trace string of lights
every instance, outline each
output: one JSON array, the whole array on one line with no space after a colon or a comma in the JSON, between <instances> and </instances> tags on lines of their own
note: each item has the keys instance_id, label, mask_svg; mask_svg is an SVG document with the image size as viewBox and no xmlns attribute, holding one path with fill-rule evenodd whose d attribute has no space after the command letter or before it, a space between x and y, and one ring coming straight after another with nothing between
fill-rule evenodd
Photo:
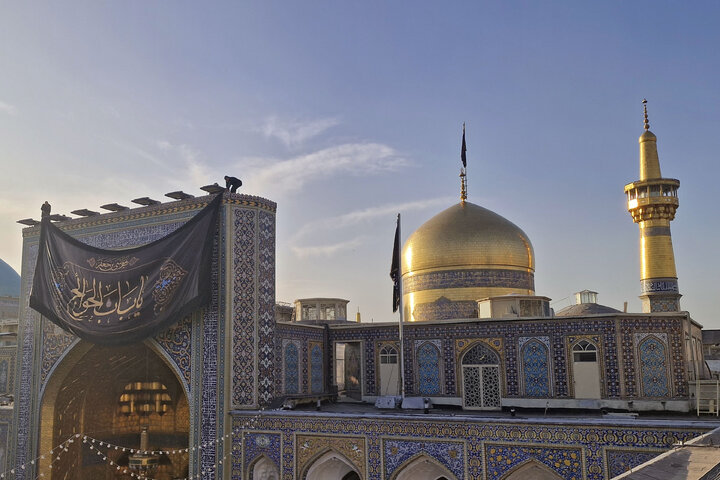
<instances>
[{"instance_id":1,"label":"string of lights","mask_svg":"<svg viewBox=\"0 0 720 480\"><path fill-rule=\"evenodd\" d=\"M225 441L240 434L245 429L254 426L261 416L261 412L243 421L243 425L235 428L229 433L202 443L180 449L156 450L142 450L116 444L95 438L90 435L79 433L74 434L50 450L46 454L42 454L25 463L0 473L0 480L16 478L17 474L32 469L42 461L50 459L47 465L48 470L53 469L53 465L63 458L63 453L68 453L71 445L82 439L79 444L81 448L85 445L110 466L125 475L140 480L152 480L154 479L132 471L129 467L119 465L114 461L110 459L110 452L114 451L133 454L152 455L180 455L218 446L224 447ZM189 476L181 480L201 480L216 470L204 468L198 474ZM232 449L223 448L224 455L217 463L221 465L227 462L228 456L227 451ZM45 472L40 472L33 480L38 480L46 478Z\"/></svg>"}]
</instances>

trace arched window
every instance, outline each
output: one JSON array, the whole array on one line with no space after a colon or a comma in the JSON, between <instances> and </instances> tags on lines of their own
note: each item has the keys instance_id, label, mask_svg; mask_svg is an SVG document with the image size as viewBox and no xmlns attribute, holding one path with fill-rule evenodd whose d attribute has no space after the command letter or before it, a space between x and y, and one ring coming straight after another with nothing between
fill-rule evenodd
<instances>
[{"instance_id":1,"label":"arched window","mask_svg":"<svg viewBox=\"0 0 720 480\"><path fill-rule=\"evenodd\" d=\"M461 362L462 368L463 400L463 407L470 409L499 409L501 405L499 356L483 343L479 342L464 355Z\"/></svg>"},{"instance_id":2,"label":"arched window","mask_svg":"<svg viewBox=\"0 0 720 480\"><path fill-rule=\"evenodd\" d=\"M322 348L317 344L312 346L310 355L311 359L311 393L322 393L324 389L323 386L323 361Z\"/></svg>"},{"instance_id":3,"label":"arched window","mask_svg":"<svg viewBox=\"0 0 720 480\"><path fill-rule=\"evenodd\" d=\"M585 340L582 340L576 344L573 348L573 360L576 362L597 362L597 347L593 344Z\"/></svg>"},{"instance_id":4,"label":"arched window","mask_svg":"<svg viewBox=\"0 0 720 480\"><path fill-rule=\"evenodd\" d=\"M670 395L664 343L655 336L650 336L640 342L638 347L639 351L640 363L641 380L643 395L650 397L666 397Z\"/></svg>"},{"instance_id":5,"label":"arched window","mask_svg":"<svg viewBox=\"0 0 720 480\"><path fill-rule=\"evenodd\" d=\"M440 352L438 348L431 343L425 343L417 349L418 375L418 390L420 395L436 395L441 394L440 373Z\"/></svg>"},{"instance_id":6,"label":"arched window","mask_svg":"<svg viewBox=\"0 0 720 480\"><path fill-rule=\"evenodd\" d=\"M543 343L535 339L529 341L523 346L521 351L523 374L525 396L530 397L535 397L546 398L550 396L550 383L548 363L548 349Z\"/></svg>"},{"instance_id":7,"label":"arched window","mask_svg":"<svg viewBox=\"0 0 720 480\"><path fill-rule=\"evenodd\" d=\"M284 366L285 370L284 375L284 390L286 394L299 394L299 382L298 347L293 343L287 343L284 352Z\"/></svg>"},{"instance_id":8,"label":"arched window","mask_svg":"<svg viewBox=\"0 0 720 480\"><path fill-rule=\"evenodd\" d=\"M380 364L398 364L398 351L394 347L389 345L385 345L380 352Z\"/></svg>"},{"instance_id":9,"label":"arched window","mask_svg":"<svg viewBox=\"0 0 720 480\"><path fill-rule=\"evenodd\" d=\"M581 340L573 346L572 350L573 360L572 367L574 398L597 399L601 397L601 383L600 366L598 360L598 350L596 345L586 340Z\"/></svg>"}]
</instances>

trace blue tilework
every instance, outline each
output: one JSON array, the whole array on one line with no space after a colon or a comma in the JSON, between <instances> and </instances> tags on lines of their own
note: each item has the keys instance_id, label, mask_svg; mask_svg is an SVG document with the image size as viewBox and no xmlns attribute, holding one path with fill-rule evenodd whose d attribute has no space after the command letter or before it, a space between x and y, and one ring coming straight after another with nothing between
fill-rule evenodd
<instances>
[{"instance_id":1,"label":"blue tilework","mask_svg":"<svg viewBox=\"0 0 720 480\"><path fill-rule=\"evenodd\" d=\"M324 389L323 374L323 357L322 353L323 351L321 345L317 344L313 344L310 351L311 389L311 393L322 393Z\"/></svg>"},{"instance_id":2,"label":"blue tilework","mask_svg":"<svg viewBox=\"0 0 720 480\"><path fill-rule=\"evenodd\" d=\"M640 359L640 365L642 388L643 395L647 397L667 397L670 393L668 383L665 353L665 347L661 341L655 337L650 336L640 342L638 347Z\"/></svg>"},{"instance_id":3,"label":"blue tilework","mask_svg":"<svg viewBox=\"0 0 720 480\"><path fill-rule=\"evenodd\" d=\"M292 343L287 343L284 352L285 371L284 380L284 390L285 394L295 394L299 393L298 364L299 353L296 345Z\"/></svg>"},{"instance_id":4,"label":"blue tilework","mask_svg":"<svg viewBox=\"0 0 720 480\"><path fill-rule=\"evenodd\" d=\"M477 302L471 301L451 301L444 297L433 302L423 303L416 305L412 313L413 316L416 321L426 321L446 319L469 318L477 318Z\"/></svg>"},{"instance_id":5,"label":"blue tilework","mask_svg":"<svg viewBox=\"0 0 720 480\"><path fill-rule=\"evenodd\" d=\"M242 468L243 472L248 473L250 466L262 456L266 456L278 466L278 471L280 471L281 459L281 435L277 433L255 432L247 432L243 434L243 456L244 462ZM233 455L234 457L240 458L239 452Z\"/></svg>"},{"instance_id":6,"label":"blue tilework","mask_svg":"<svg viewBox=\"0 0 720 480\"><path fill-rule=\"evenodd\" d=\"M637 466L658 456L663 451L652 451L632 449L625 450L617 449L608 449L606 452L606 458L608 478L613 478L620 475Z\"/></svg>"},{"instance_id":7,"label":"blue tilework","mask_svg":"<svg viewBox=\"0 0 720 480\"><path fill-rule=\"evenodd\" d=\"M440 374L440 351L433 343L426 342L417 349L418 377L418 393L421 395L437 395L441 393Z\"/></svg>"},{"instance_id":8,"label":"blue tilework","mask_svg":"<svg viewBox=\"0 0 720 480\"><path fill-rule=\"evenodd\" d=\"M255 370L257 355L255 349L256 326L255 321L256 307L255 288L257 264L255 255L256 251L256 221L257 211L253 209L233 208L234 241L232 247L233 251L232 260L232 284L233 288L232 309L233 333L233 369L231 395L233 408L249 407L256 404L256 380L257 376Z\"/></svg>"},{"instance_id":9,"label":"blue tilework","mask_svg":"<svg viewBox=\"0 0 720 480\"><path fill-rule=\"evenodd\" d=\"M464 444L460 442L440 442L436 440L424 441L409 441L405 439L384 439L383 444L384 466L385 478L390 478L396 471L400 467L409 460L421 454L425 454L444 466L459 479L465 478L465 461Z\"/></svg>"},{"instance_id":10,"label":"blue tilework","mask_svg":"<svg viewBox=\"0 0 720 480\"><path fill-rule=\"evenodd\" d=\"M564 478L578 477L589 480L605 480L609 449L628 449L641 443L645 451L670 449L674 443L689 440L707 430L699 427L688 428L670 425L665 427L636 424L625 426L589 426L581 424L526 424L519 422L488 422L481 417L469 417L462 420L409 418L377 418L271 414L260 417L254 429L282 435L282 448L272 453L282 458L282 480L291 480L297 477L295 434L323 436L331 435L362 436L367 440L367 480L384 480L401 462L388 456L389 440L398 448L397 452L419 453L421 449L444 465L442 452L449 452L448 445L464 444L464 467L468 473L457 477L475 480L498 480L511 469L529 460L534 460L556 471ZM233 427L239 428L253 413L241 414L234 412ZM490 448L495 448L495 459L490 457ZM241 441L235 438L236 445L242 449ZM232 480L240 480L239 476L233 475ZM498 454L505 459L497 460Z\"/></svg>"},{"instance_id":11,"label":"blue tilework","mask_svg":"<svg viewBox=\"0 0 720 480\"><path fill-rule=\"evenodd\" d=\"M440 271L410 276L403 278L403 294L433 289L461 288L472 287L499 287L534 290L534 277L533 273L511 270L489 269L476 269L466 270L458 270Z\"/></svg>"},{"instance_id":12,"label":"blue tilework","mask_svg":"<svg viewBox=\"0 0 720 480\"><path fill-rule=\"evenodd\" d=\"M161 333L155 336L155 339L161 347L165 350L176 365L189 392L191 391L191 366L192 324L192 316L188 316Z\"/></svg>"},{"instance_id":13,"label":"blue tilework","mask_svg":"<svg viewBox=\"0 0 720 480\"><path fill-rule=\"evenodd\" d=\"M260 405L266 406L270 404L277 391L275 387L277 357L274 353L275 338L275 237L276 233L275 220L275 213L259 210L258 215L257 233L258 241L258 259L257 282L258 294L257 307L258 325L257 329L258 343L258 401Z\"/></svg>"},{"instance_id":14,"label":"blue tilework","mask_svg":"<svg viewBox=\"0 0 720 480\"><path fill-rule=\"evenodd\" d=\"M550 397L550 384L548 362L548 348L538 340L534 339L525 343L521 349L525 397L538 397L543 398Z\"/></svg>"},{"instance_id":15,"label":"blue tilework","mask_svg":"<svg viewBox=\"0 0 720 480\"><path fill-rule=\"evenodd\" d=\"M275 342L278 355L276 358L282 358L283 347L282 345L288 341L292 341L300 345L300 349L299 368L300 372L299 381L299 393L310 393L310 383L308 352L308 342L313 342L322 344L324 336L323 329L306 325L294 324L278 324L276 327L276 335ZM275 368L276 390L281 393L283 379L282 366L281 362L272 362Z\"/></svg>"},{"instance_id":16,"label":"blue tilework","mask_svg":"<svg viewBox=\"0 0 720 480\"><path fill-rule=\"evenodd\" d=\"M642 381L636 367L639 360L636 356L636 346L635 335L639 332L656 333L660 335L667 335L668 341L668 350L667 354L670 361L669 373L670 377L668 383L671 389L671 398L686 398L689 394L688 380L686 371L683 338L682 319L675 317L664 318L642 317L621 320L620 329L620 334L622 345L622 358L625 371L624 380L625 396L629 398L638 398L642 396L641 387L637 384Z\"/></svg>"},{"instance_id":17,"label":"blue tilework","mask_svg":"<svg viewBox=\"0 0 720 480\"><path fill-rule=\"evenodd\" d=\"M553 448L547 445L539 446L533 446L499 443L485 444L485 465L488 478L501 478L506 474L529 460L533 460L544 465L567 480L584 480L584 471L582 459L582 450L578 448Z\"/></svg>"}]
</instances>

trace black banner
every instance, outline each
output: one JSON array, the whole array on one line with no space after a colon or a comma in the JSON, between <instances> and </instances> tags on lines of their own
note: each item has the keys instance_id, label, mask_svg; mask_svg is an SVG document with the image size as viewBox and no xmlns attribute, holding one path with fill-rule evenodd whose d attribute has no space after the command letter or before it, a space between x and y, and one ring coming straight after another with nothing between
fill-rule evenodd
<instances>
[{"instance_id":1,"label":"black banner","mask_svg":"<svg viewBox=\"0 0 720 480\"><path fill-rule=\"evenodd\" d=\"M93 247L80 242L53 225L47 217L42 219L39 250L30 302L30 306L62 328L90 342L109 345L127 344L139 341L165 329L208 301L210 296L210 273L213 241L217 228L218 211L223 195L218 195L210 204L173 233L144 246L122 250L107 250Z\"/></svg>"}]
</instances>

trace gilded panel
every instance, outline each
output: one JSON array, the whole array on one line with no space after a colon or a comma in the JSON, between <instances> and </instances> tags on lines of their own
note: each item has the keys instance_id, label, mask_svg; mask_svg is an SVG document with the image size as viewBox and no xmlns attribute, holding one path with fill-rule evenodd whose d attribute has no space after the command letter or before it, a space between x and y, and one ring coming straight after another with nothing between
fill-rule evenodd
<instances>
[{"instance_id":1,"label":"gilded panel","mask_svg":"<svg viewBox=\"0 0 720 480\"><path fill-rule=\"evenodd\" d=\"M367 470L365 458L367 453L366 440L362 437L346 436L326 435L318 436L312 435L298 434L295 438L295 451L296 473L299 478L310 468L313 462L326 453L332 451L339 453L354 466L361 478L365 479Z\"/></svg>"}]
</instances>

